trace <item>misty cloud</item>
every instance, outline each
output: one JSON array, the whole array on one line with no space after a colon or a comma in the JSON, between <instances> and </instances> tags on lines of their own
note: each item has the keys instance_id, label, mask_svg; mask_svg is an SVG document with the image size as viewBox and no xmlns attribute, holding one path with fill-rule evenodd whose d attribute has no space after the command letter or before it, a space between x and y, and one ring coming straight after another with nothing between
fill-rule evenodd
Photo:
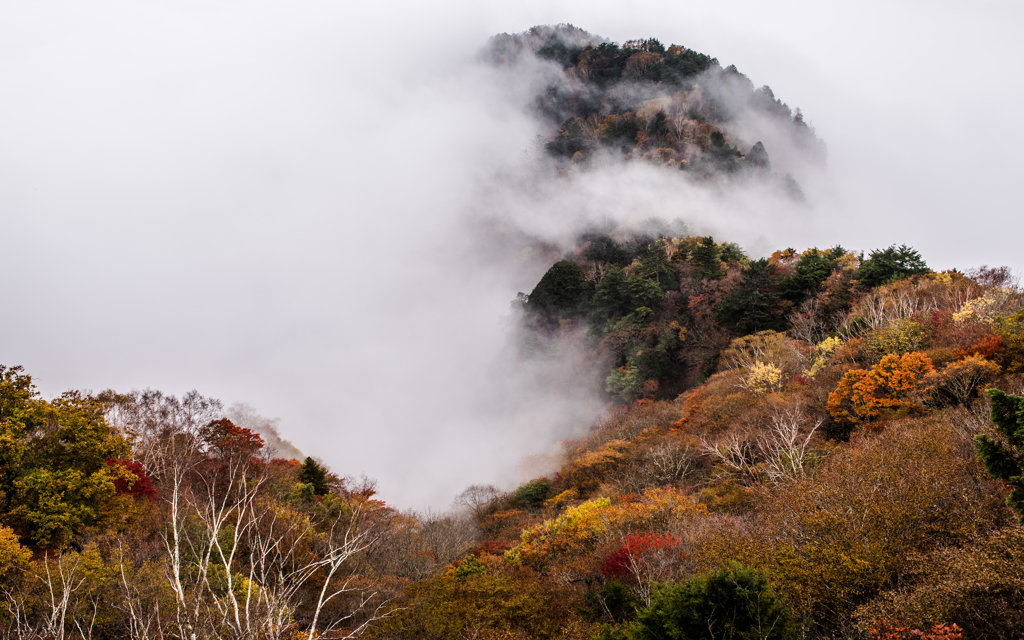
<instances>
[{"instance_id":1,"label":"misty cloud","mask_svg":"<svg viewBox=\"0 0 1024 640\"><path fill-rule=\"evenodd\" d=\"M265 444L265 449L272 458L279 458L303 460L306 456L288 440L282 437L279 430L280 418L269 419L258 414L254 407L248 404L239 402L233 404L224 412L227 418L237 426L250 430L261 436Z\"/></svg>"}]
</instances>

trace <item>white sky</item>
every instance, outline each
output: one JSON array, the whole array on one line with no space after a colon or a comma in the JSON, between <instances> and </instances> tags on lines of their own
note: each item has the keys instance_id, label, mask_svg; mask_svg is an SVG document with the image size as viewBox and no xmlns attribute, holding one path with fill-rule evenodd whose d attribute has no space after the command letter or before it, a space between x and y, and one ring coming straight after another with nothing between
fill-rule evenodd
<instances>
[{"instance_id":1,"label":"white sky","mask_svg":"<svg viewBox=\"0 0 1024 640\"><path fill-rule=\"evenodd\" d=\"M769 246L873 248L908 242L935 268L1007 265L1023 270L1020 177L1024 168L1022 5L1005 2L810 2L540 1L359 4L332 2L166 2L95 0L87 2L0 2L0 233L3 261L0 363L24 365L48 397L68 388L158 388L178 394L193 388L227 402L244 401L281 422L282 435L341 472L379 477L384 498L403 506L443 506L469 482L510 481L517 460L582 427L588 410L570 403L532 402L533 388L496 367L509 300L537 280L536 267L501 273L460 259L475 241L461 218L495 170L527 149L536 130L507 97L512 94L469 62L492 33L566 21L619 42L642 36L687 45L732 65L803 113L829 147L829 182L812 196L813 214L784 224L756 222Z\"/></svg>"}]
</instances>

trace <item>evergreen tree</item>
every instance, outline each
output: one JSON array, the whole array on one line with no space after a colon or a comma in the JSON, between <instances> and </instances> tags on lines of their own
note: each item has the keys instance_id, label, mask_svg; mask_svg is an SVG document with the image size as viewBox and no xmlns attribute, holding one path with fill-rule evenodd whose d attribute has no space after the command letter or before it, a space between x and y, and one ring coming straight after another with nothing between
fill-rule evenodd
<instances>
[{"instance_id":1,"label":"evergreen tree","mask_svg":"<svg viewBox=\"0 0 1024 640\"><path fill-rule=\"evenodd\" d=\"M893 245L885 249L872 251L867 259L863 261L857 275L857 279L863 284L869 287L873 287L893 282L913 276L926 274L931 272L919 252L906 245L897 246Z\"/></svg>"},{"instance_id":2,"label":"evergreen tree","mask_svg":"<svg viewBox=\"0 0 1024 640\"><path fill-rule=\"evenodd\" d=\"M299 476L299 481L304 484L308 484L313 486L313 491L315 495L325 495L330 491L327 482L327 470L310 457L306 457L300 469Z\"/></svg>"},{"instance_id":3,"label":"evergreen tree","mask_svg":"<svg viewBox=\"0 0 1024 640\"><path fill-rule=\"evenodd\" d=\"M678 289L678 284L675 274L675 267L665 254L662 246L654 242L642 246L638 252L642 264L636 271L640 274L654 281L664 290Z\"/></svg>"},{"instance_id":4,"label":"evergreen tree","mask_svg":"<svg viewBox=\"0 0 1024 640\"><path fill-rule=\"evenodd\" d=\"M594 232L581 235L580 244L584 246L582 257L587 260L605 262L621 266L627 264L631 258L630 253L607 234Z\"/></svg>"},{"instance_id":5,"label":"evergreen tree","mask_svg":"<svg viewBox=\"0 0 1024 640\"><path fill-rule=\"evenodd\" d=\"M529 296L527 307L534 311L551 315L564 314L571 315L581 311L588 301L591 292L584 273L580 266L569 260L562 260L551 267L544 275Z\"/></svg>"},{"instance_id":6,"label":"evergreen tree","mask_svg":"<svg viewBox=\"0 0 1024 640\"><path fill-rule=\"evenodd\" d=\"M726 242L719 245L720 257L721 261L728 263L741 263L741 264L747 260L747 256L739 245L733 242Z\"/></svg>"},{"instance_id":7,"label":"evergreen tree","mask_svg":"<svg viewBox=\"0 0 1024 640\"><path fill-rule=\"evenodd\" d=\"M794 268L794 272L783 284L783 294L787 299L799 302L807 296L815 293L836 268L838 259L845 255L846 251L840 245L825 251L820 251L816 248L806 251L798 260Z\"/></svg>"},{"instance_id":8,"label":"evergreen tree","mask_svg":"<svg viewBox=\"0 0 1024 640\"><path fill-rule=\"evenodd\" d=\"M700 277L707 279L720 279L725 276L721 266L721 259L720 252L712 236L701 238L697 247L693 250L691 261L694 266L697 267Z\"/></svg>"},{"instance_id":9,"label":"evergreen tree","mask_svg":"<svg viewBox=\"0 0 1024 640\"><path fill-rule=\"evenodd\" d=\"M606 320L617 314L625 315L633 309L632 303L632 296L628 286L628 280L623 271L613 266L597 286L593 304L593 320L598 321Z\"/></svg>"},{"instance_id":10,"label":"evergreen tree","mask_svg":"<svg viewBox=\"0 0 1024 640\"><path fill-rule=\"evenodd\" d=\"M989 389L988 393L991 399L991 417L997 432L1003 437L997 440L983 434L975 436L975 446L979 457L990 475L1007 483L1013 489L1007 499L1007 505L1019 514L1022 524L1024 524L1024 397L1011 395L995 389Z\"/></svg>"},{"instance_id":11,"label":"evergreen tree","mask_svg":"<svg viewBox=\"0 0 1024 640\"><path fill-rule=\"evenodd\" d=\"M770 264L766 258L749 263L742 271L742 280L739 286L723 300L716 316L717 321L737 333L743 335L767 329L776 330L784 330L786 326L786 314L791 304L782 299L780 293L781 278L774 265Z\"/></svg>"}]
</instances>

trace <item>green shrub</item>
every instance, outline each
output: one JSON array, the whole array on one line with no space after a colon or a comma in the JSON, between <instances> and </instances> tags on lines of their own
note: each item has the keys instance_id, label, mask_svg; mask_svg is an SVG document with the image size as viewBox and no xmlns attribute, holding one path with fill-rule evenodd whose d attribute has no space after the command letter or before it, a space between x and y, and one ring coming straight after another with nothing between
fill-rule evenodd
<instances>
[{"instance_id":1,"label":"green shrub","mask_svg":"<svg viewBox=\"0 0 1024 640\"><path fill-rule=\"evenodd\" d=\"M547 498L551 484L546 478L531 480L531 481L517 488L513 495L515 502L520 505L531 508L539 508Z\"/></svg>"},{"instance_id":2,"label":"green shrub","mask_svg":"<svg viewBox=\"0 0 1024 640\"><path fill-rule=\"evenodd\" d=\"M630 640L652 640L666 638L677 640L700 640L706 638L721 640L755 639L760 640L792 638L796 637L796 627L788 605L774 593L762 574L733 562L707 574L682 583L660 585L653 594L651 606L640 611L635 622L625 629L624 637Z\"/></svg>"},{"instance_id":3,"label":"green shrub","mask_svg":"<svg viewBox=\"0 0 1024 640\"><path fill-rule=\"evenodd\" d=\"M599 620L603 619L618 623L629 620L635 617L639 602L628 586L619 579L611 578L604 582L598 589L589 591L587 597L589 606L584 612L594 619Z\"/></svg>"}]
</instances>

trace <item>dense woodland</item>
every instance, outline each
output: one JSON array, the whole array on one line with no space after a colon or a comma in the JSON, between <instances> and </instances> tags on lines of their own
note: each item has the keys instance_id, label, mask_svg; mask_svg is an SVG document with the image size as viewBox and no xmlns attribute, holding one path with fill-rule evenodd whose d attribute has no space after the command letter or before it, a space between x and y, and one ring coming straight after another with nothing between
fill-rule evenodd
<instances>
[{"instance_id":1,"label":"dense woodland","mask_svg":"<svg viewBox=\"0 0 1024 640\"><path fill-rule=\"evenodd\" d=\"M733 66L722 68L717 59L679 45L664 46L658 39L631 40L620 46L568 24L554 27L536 27L522 34L494 36L484 54L497 65L513 65L527 55L555 63L564 70L558 82L551 82L532 103L532 111L552 128L553 135L543 143L546 153L558 162L563 171L586 170L588 166L622 159L647 161L683 173L681 178L700 183L719 183L747 179L771 180L793 198L803 198L799 187L791 176L773 174L767 149L759 140L743 141L732 133L740 120L757 120L762 131L771 127L809 163L824 164L826 152L824 144L804 120L799 108L794 112L765 85L759 89Z\"/></svg>"},{"instance_id":2,"label":"dense woodland","mask_svg":"<svg viewBox=\"0 0 1024 640\"><path fill-rule=\"evenodd\" d=\"M558 467L511 490L485 485L469 486L446 514L395 510L376 495L373 480L336 474L316 460L279 457L257 432L233 422L219 402L194 392L179 399L156 391L69 393L43 399L22 367L0 365L0 636L7 638L205 638L540 639L856 638L886 639L1024 638L1024 292L1006 267L934 272L915 249L901 244L860 254L841 247L778 250L767 258L752 259L735 243L688 233L684 225L647 221L643 226L590 228L514 307L520 323L511 337L523 358L550 359L568 351L582 355L584 379L611 407L584 438L563 442ZM621 81L686 92L701 72L730 74L709 57L647 39L618 46L565 26L494 39L499 62L526 51L558 62L572 80L596 86L583 96L548 95L538 105L560 121L545 146L561 166L586 167L606 143L599 127L637 105L605 110ZM655 127L656 144L639 128L612 152L662 163L649 149L669 149L683 180L716 149ZM771 101L814 150L821 148L801 120ZM752 170L749 151L734 169L712 168L707 175ZM576 149L574 125L587 132Z\"/></svg>"}]
</instances>

